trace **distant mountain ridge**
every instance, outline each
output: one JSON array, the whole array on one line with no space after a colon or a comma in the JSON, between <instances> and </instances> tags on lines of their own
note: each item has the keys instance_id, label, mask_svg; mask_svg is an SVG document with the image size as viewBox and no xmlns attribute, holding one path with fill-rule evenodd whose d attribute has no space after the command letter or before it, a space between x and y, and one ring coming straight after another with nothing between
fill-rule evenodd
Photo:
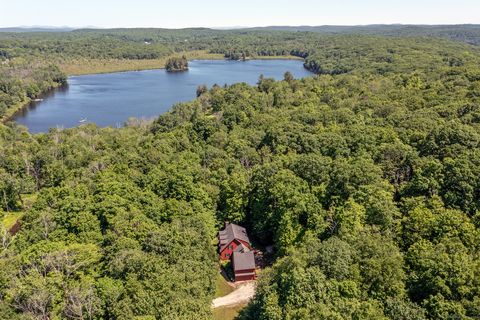
<instances>
[{"instance_id":1,"label":"distant mountain ridge","mask_svg":"<svg viewBox=\"0 0 480 320\"><path fill-rule=\"evenodd\" d=\"M22 26L18 27L10 27L0 28L0 32L15 32L19 33L32 32L66 32L71 31L76 29L76 28L64 26L65 27L45 26Z\"/></svg>"}]
</instances>

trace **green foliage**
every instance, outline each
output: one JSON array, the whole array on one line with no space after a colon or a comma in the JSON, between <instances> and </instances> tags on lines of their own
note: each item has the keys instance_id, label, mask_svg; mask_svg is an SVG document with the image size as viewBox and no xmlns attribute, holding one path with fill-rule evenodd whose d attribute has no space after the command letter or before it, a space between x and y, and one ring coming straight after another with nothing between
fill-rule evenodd
<instances>
[{"instance_id":1,"label":"green foliage","mask_svg":"<svg viewBox=\"0 0 480 320\"><path fill-rule=\"evenodd\" d=\"M33 99L37 98L42 94L56 87L66 84L66 76L61 72L57 66L43 63L44 62L27 62L14 60L16 61L5 64L0 64L0 120L7 114L8 109L23 104L29 100L26 99Z\"/></svg>"},{"instance_id":2,"label":"green foliage","mask_svg":"<svg viewBox=\"0 0 480 320\"><path fill-rule=\"evenodd\" d=\"M64 47L63 55L119 57L134 58L145 47L145 54L196 49L206 49L233 57L242 52L245 56L291 54L306 57L306 66L320 75L298 80L286 73L284 82L260 77L257 86L242 84L223 87L199 88L197 100L177 105L149 125L101 129L91 125L32 136L16 125L0 126L0 205L4 211L25 212L21 219L22 230L13 237L3 234L0 261L0 317L150 319L205 319L211 317L210 303L215 293L217 267L212 242L217 228L226 220L246 225L252 238L261 245L275 245L277 261L261 273L256 296L240 317L251 319L473 319L479 315L480 277L480 191L480 115L478 90L480 54L476 47L444 40L369 36L326 36L321 34L255 31L224 32L202 29L194 31L116 30L107 31L85 30L62 35L3 35L9 59L35 59ZM26 94L33 96L44 89L15 77L1 88L4 97L16 101ZM22 194L39 193L29 206L22 202ZM46 76L61 82L53 70ZM110 39L98 43L91 39Z\"/></svg>"},{"instance_id":3,"label":"green foliage","mask_svg":"<svg viewBox=\"0 0 480 320\"><path fill-rule=\"evenodd\" d=\"M180 58L176 57L168 59L165 65L165 69L169 72L183 71L188 70L188 62L185 56L183 56Z\"/></svg>"},{"instance_id":4,"label":"green foliage","mask_svg":"<svg viewBox=\"0 0 480 320\"><path fill-rule=\"evenodd\" d=\"M385 319L383 301L397 300L402 306L388 312L396 313L421 314L419 308L409 303L404 296L402 258L392 241L372 231L368 231L358 238L350 238L347 242L335 236L321 243L317 240L305 242L296 252L278 261L270 271L263 273L257 293L251 306L243 314L243 318L250 319L292 318L315 319L326 317L336 319L364 318ZM392 247L397 253L392 254Z\"/></svg>"},{"instance_id":5,"label":"green foliage","mask_svg":"<svg viewBox=\"0 0 480 320\"><path fill-rule=\"evenodd\" d=\"M175 147L165 140L162 152L151 153L146 147L142 156L131 153L139 145L154 144L153 135L145 135L132 128L120 137L115 130L100 130L92 126L81 133L77 131L52 131L51 135L32 137L18 128L7 128L2 138L6 152L1 155L5 168L11 168L17 182L31 177L33 185L19 184L19 193L31 188L41 190L38 197L22 218L22 230L14 239L3 247L1 284L3 300L17 312L33 317L68 318L107 318L130 319L136 316L151 316L158 319L205 318L210 317L210 301L214 293L216 276L213 249L209 243L214 234L214 214L208 194L208 188L198 189L198 179L192 180L190 174L201 167L176 163L181 167L165 166L173 176L159 175L158 157L176 157ZM28 144L27 148L20 150L9 146L14 141ZM191 153L185 151L184 159L191 157ZM20 168L15 165L23 162L26 167ZM65 174L60 175L55 170L62 170ZM176 162L166 161L161 166ZM48 160L38 161L46 156Z\"/></svg>"}]
</instances>

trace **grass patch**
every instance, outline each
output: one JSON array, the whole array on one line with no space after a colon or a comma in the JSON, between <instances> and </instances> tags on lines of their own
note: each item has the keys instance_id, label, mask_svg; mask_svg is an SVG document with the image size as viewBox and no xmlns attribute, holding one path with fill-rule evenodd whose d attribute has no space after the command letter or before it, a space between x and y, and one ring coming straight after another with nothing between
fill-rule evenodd
<instances>
[{"instance_id":1,"label":"grass patch","mask_svg":"<svg viewBox=\"0 0 480 320\"><path fill-rule=\"evenodd\" d=\"M213 318L216 320L232 320L236 318L241 310L248 304L241 304L243 305L239 305L228 307L224 307L218 308L213 310Z\"/></svg>"},{"instance_id":2,"label":"grass patch","mask_svg":"<svg viewBox=\"0 0 480 320\"><path fill-rule=\"evenodd\" d=\"M230 293L234 290L227 282L223 276L219 273L217 274L216 285L215 298L221 297L226 295Z\"/></svg>"},{"instance_id":3,"label":"grass patch","mask_svg":"<svg viewBox=\"0 0 480 320\"><path fill-rule=\"evenodd\" d=\"M22 212L3 212L2 223L3 227L8 230L13 227L18 220L22 217L24 213Z\"/></svg>"},{"instance_id":4,"label":"grass patch","mask_svg":"<svg viewBox=\"0 0 480 320\"><path fill-rule=\"evenodd\" d=\"M6 212L2 210L0 210L0 219L1 224L6 230L10 230L15 224L16 222L24 216L24 211L16 211ZM38 193L32 193L30 194L25 194L21 195L23 204L23 210L27 210L30 209L33 204L36 200L38 196Z\"/></svg>"}]
</instances>

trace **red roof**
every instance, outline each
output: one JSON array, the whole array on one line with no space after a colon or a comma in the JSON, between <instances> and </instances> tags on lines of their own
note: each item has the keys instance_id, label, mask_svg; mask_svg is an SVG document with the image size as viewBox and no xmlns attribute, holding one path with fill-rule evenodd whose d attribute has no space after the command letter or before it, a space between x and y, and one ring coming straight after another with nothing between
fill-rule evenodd
<instances>
[{"instance_id":1,"label":"red roof","mask_svg":"<svg viewBox=\"0 0 480 320\"><path fill-rule=\"evenodd\" d=\"M254 254L253 250L248 252L243 252L245 253L238 252L234 252L233 255L233 263L234 271L236 272L240 270L246 270L255 269L255 261Z\"/></svg>"}]
</instances>

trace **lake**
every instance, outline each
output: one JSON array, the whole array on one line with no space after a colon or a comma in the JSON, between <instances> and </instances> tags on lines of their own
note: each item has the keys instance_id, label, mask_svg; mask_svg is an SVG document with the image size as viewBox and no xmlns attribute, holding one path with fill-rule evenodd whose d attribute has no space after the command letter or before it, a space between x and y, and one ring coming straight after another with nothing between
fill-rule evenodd
<instances>
[{"instance_id":1,"label":"lake","mask_svg":"<svg viewBox=\"0 0 480 320\"><path fill-rule=\"evenodd\" d=\"M169 110L173 104L193 100L196 96L196 90L198 86L204 84L210 87L215 84L221 85L245 82L252 85L256 83L260 75L281 80L285 71L290 71L296 79L313 75L308 70L304 69L302 60L253 60L247 61L209 60L189 61L189 72L167 73L164 69L77 76L68 77L68 86L58 89L44 97L43 101L33 102L14 116L12 120L29 128L31 133L47 132L49 128L56 127L68 128L77 126L82 123L93 122L100 126L121 126L129 117L148 118L157 116Z\"/></svg>"}]
</instances>

